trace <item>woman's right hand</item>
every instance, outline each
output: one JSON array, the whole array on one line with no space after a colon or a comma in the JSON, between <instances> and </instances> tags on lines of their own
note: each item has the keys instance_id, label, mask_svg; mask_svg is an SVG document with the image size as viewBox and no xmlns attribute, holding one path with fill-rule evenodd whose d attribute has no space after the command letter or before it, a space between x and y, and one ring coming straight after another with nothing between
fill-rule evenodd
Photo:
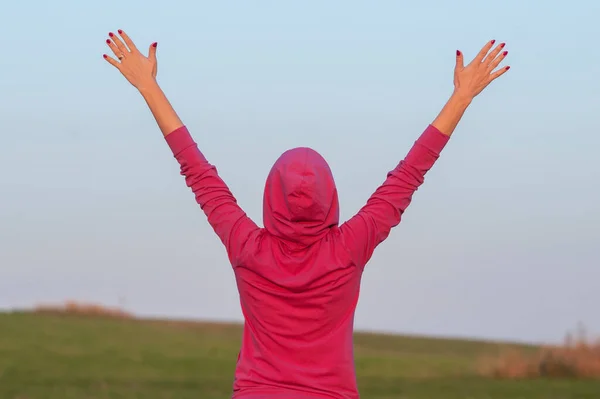
<instances>
[{"instance_id":1,"label":"woman's right hand","mask_svg":"<svg viewBox=\"0 0 600 399\"><path fill-rule=\"evenodd\" d=\"M454 78L455 94L470 101L476 96L494 80L508 71L510 67L508 66L495 70L508 54L504 49L506 43L501 43L492 50L495 41L491 40L483 47L473 61L465 67L462 52L457 50L456 55L456 64L454 72Z\"/></svg>"},{"instance_id":2,"label":"woman's right hand","mask_svg":"<svg viewBox=\"0 0 600 399\"><path fill-rule=\"evenodd\" d=\"M494 80L502 75L509 70L508 66L496 69L505 58L508 52L504 50L505 44L501 43L492 50L495 41L491 40L485 45L471 63L465 67L463 61L463 53L457 50L456 55L456 64L454 72L454 84L455 88L454 92L437 117L431 124L445 135L451 136L466 110L473 99Z\"/></svg>"},{"instance_id":3,"label":"woman's right hand","mask_svg":"<svg viewBox=\"0 0 600 399\"><path fill-rule=\"evenodd\" d=\"M157 44L156 42L150 45L149 53L147 57L142 54L124 31L118 29L118 36L110 31L109 36L106 42L114 54L117 58L117 60L105 54L103 57L112 65L119 70L126 79L135 87L140 91L156 83L157 69L157 63L156 54Z\"/></svg>"}]
</instances>

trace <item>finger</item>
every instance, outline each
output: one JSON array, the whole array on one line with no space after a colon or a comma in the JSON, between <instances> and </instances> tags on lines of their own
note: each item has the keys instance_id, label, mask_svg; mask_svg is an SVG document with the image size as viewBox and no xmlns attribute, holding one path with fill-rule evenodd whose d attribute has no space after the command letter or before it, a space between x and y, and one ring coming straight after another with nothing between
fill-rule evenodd
<instances>
[{"instance_id":1,"label":"finger","mask_svg":"<svg viewBox=\"0 0 600 399\"><path fill-rule=\"evenodd\" d=\"M463 55L461 51L457 50L456 53L456 63L455 70L462 70L464 67L464 59Z\"/></svg>"},{"instance_id":2,"label":"finger","mask_svg":"<svg viewBox=\"0 0 600 399\"><path fill-rule=\"evenodd\" d=\"M120 61L124 58L124 54L122 54L121 50L118 49L114 42L108 39L107 38L106 42L109 47L112 51L113 53L119 60Z\"/></svg>"},{"instance_id":3,"label":"finger","mask_svg":"<svg viewBox=\"0 0 600 399\"><path fill-rule=\"evenodd\" d=\"M125 57L129 52L129 51L125 45L118 36L110 32L109 35L112 40L115 44L118 49L122 54Z\"/></svg>"},{"instance_id":4,"label":"finger","mask_svg":"<svg viewBox=\"0 0 600 399\"><path fill-rule=\"evenodd\" d=\"M111 57L105 54L104 53L103 57L108 63L112 65L116 68L119 69L120 63Z\"/></svg>"},{"instance_id":5,"label":"finger","mask_svg":"<svg viewBox=\"0 0 600 399\"><path fill-rule=\"evenodd\" d=\"M119 29L118 32L119 34L122 38L126 45L132 53L133 52L139 52L137 48L133 42L129 37L123 30Z\"/></svg>"},{"instance_id":6,"label":"finger","mask_svg":"<svg viewBox=\"0 0 600 399\"><path fill-rule=\"evenodd\" d=\"M510 66L507 66L495 72L490 75L490 82L496 79L501 76L505 73L510 69Z\"/></svg>"},{"instance_id":7,"label":"finger","mask_svg":"<svg viewBox=\"0 0 600 399\"><path fill-rule=\"evenodd\" d=\"M148 58L153 61L156 61L156 54L157 46L157 42L155 42L151 44L149 50L149 54Z\"/></svg>"},{"instance_id":8,"label":"finger","mask_svg":"<svg viewBox=\"0 0 600 399\"><path fill-rule=\"evenodd\" d=\"M505 45L505 43L501 43L493 49L483 60L482 62L485 63L490 64L498 55Z\"/></svg>"},{"instance_id":9,"label":"finger","mask_svg":"<svg viewBox=\"0 0 600 399\"><path fill-rule=\"evenodd\" d=\"M495 69L505 58L508 54L508 51L503 51L503 52L491 61L488 67L488 70L491 71Z\"/></svg>"},{"instance_id":10,"label":"finger","mask_svg":"<svg viewBox=\"0 0 600 399\"><path fill-rule=\"evenodd\" d=\"M474 59L473 62L482 62L482 61L486 55L490 50L495 42L495 40L491 40L482 48L478 54Z\"/></svg>"}]
</instances>

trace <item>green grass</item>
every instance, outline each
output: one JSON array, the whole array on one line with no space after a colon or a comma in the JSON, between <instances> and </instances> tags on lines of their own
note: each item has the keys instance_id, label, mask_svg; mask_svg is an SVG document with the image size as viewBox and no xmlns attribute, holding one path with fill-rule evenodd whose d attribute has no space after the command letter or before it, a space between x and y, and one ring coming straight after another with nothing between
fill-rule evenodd
<instances>
[{"instance_id":1,"label":"green grass","mask_svg":"<svg viewBox=\"0 0 600 399\"><path fill-rule=\"evenodd\" d=\"M123 320L94 317L14 313L0 315L0 399L99 399L103 398L186 399L213 399L230 397L234 369L241 333L240 326L193 323ZM489 398L508 399L534 399L600 398L600 382L575 380L500 381L478 377L475 368L481 355L497 353L501 345L491 343L361 334L356 335L356 364L362 398L417 399L485 399Z\"/></svg>"}]
</instances>

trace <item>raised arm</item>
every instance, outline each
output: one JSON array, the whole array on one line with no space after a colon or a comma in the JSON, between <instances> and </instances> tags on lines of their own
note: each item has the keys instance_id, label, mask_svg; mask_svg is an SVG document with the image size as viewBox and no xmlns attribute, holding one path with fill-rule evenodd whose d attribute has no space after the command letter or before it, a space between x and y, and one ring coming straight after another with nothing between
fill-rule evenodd
<instances>
[{"instance_id":1,"label":"raised arm","mask_svg":"<svg viewBox=\"0 0 600 399\"><path fill-rule=\"evenodd\" d=\"M207 216L209 222L227 249L231 263L235 266L244 246L254 232L258 231L258 227L241 209L227 186L218 175L216 168L207 161L185 127L156 81L157 66L156 53L157 43L151 44L148 57L142 55L125 32L118 30L122 40L115 34L109 33L110 38L106 41L118 60L104 54L107 61L118 69L131 84L138 89L147 103L170 148L181 167L181 173L185 178L186 183L192 190L198 203Z\"/></svg>"},{"instance_id":2,"label":"raised arm","mask_svg":"<svg viewBox=\"0 0 600 399\"><path fill-rule=\"evenodd\" d=\"M385 181L368 200L366 205L353 217L340 227L342 237L357 266L364 267L379 244L387 238L392 228L400 223L402 215L411 202L414 193L424 181L424 177L434 164L472 100L492 81L507 71L510 67L505 67L495 70L508 53L503 51L504 42L493 49L494 41L490 41L482 49L472 62L467 66L463 66L463 54L457 50L454 77L454 92L437 117L425 130L415 143L403 161L392 171L388 175Z\"/></svg>"}]
</instances>

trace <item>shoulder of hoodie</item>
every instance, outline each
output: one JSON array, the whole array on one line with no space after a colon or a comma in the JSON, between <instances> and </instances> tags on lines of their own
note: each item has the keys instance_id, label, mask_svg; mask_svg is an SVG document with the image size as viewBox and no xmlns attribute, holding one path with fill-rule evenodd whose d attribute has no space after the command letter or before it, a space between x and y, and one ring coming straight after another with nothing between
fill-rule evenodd
<instances>
[{"instance_id":1,"label":"shoulder of hoodie","mask_svg":"<svg viewBox=\"0 0 600 399\"><path fill-rule=\"evenodd\" d=\"M352 252L349 248L342 235L339 226L333 226L327 234L320 240L310 246L311 250L327 251L337 259L340 267L353 267L358 266L352 256ZM231 260L233 266L246 263L252 258L256 256L263 251L267 251L271 252L273 249L272 245L276 243L277 247L280 247L283 241L279 238L270 234L265 228L259 228L250 234L237 261Z\"/></svg>"}]
</instances>

